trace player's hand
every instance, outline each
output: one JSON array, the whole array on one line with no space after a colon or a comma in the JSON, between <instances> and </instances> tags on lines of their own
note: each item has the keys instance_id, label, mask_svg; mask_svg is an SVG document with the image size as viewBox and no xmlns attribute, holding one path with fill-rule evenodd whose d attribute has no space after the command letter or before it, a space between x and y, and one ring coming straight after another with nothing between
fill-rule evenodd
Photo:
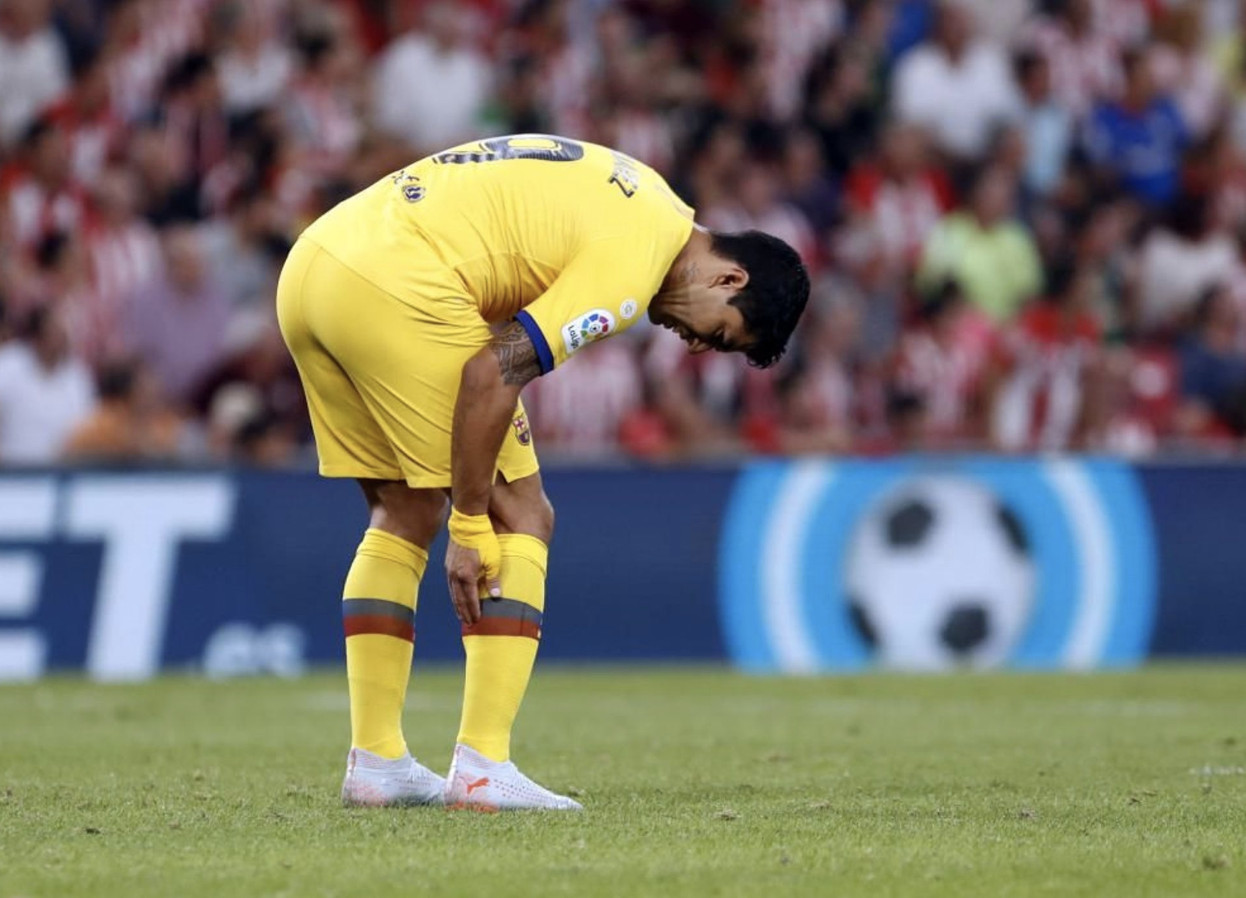
<instances>
[{"instance_id":1,"label":"player's hand","mask_svg":"<svg viewBox=\"0 0 1246 898\"><path fill-rule=\"evenodd\" d=\"M449 524L450 540L446 556L446 569L449 588L456 613L461 623L468 625L475 624L481 618L480 595L482 586L491 597L501 596L500 579L501 549L488 515L465 515L452 508Z\"/></svg>"}]
</instances>

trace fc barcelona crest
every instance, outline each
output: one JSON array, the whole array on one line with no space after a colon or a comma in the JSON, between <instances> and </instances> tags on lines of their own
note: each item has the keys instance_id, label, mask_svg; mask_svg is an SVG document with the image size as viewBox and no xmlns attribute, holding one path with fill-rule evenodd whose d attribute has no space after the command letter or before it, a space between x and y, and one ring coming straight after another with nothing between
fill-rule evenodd
<instances>
[{"instance_id":1,"label":"fc barcelona crest","mask_svg":"<svg viewBox=\"0 0 1246 898\"><path fill-rule=\"evenodd\" d=\"M518 442L522 445L526 446L530 444L532 438L526 414L522 413L515 417L512 422Z\"/></svg>"}]
</instances>

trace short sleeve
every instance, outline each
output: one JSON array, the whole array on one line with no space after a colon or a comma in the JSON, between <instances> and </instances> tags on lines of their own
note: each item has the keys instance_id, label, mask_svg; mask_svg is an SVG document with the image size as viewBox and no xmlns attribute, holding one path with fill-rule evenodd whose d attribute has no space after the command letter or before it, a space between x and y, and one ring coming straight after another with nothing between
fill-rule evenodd
<instances>
[{"instance_id":1,"label":"short sleeve","mask_svg":"<svg viewBox=\"0 0 1246 898\"><path fill-rule=\"evenodd\" d=\"M525 329L536 349L542 374L548 373L588 344L621 332L639 320L648 308L678 250L663 259L661 253L639 253L636 239L611 238L594 241L580 250L546 291L517 314L516 319Z\"/></svg>"}]
</instances>

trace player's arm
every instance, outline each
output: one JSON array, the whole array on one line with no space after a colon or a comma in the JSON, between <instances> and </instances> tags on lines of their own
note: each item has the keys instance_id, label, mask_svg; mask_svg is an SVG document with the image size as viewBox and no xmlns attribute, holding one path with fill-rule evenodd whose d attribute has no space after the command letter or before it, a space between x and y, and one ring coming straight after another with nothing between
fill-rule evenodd
<instances>
[{"instance_id":1,"label":"player's arm","mask_svg":"<svg viewBox=\"0 0 1246 898\"><path fill-rule=\"evenodd\" d=\"M536 349L523 326L516 320L495 327L491 342L464 365L454 418L452 441L452 491L455 507L466 514L483 514L487 512L496 461L522 387L541 373Z\"/></svg>"},{"instance_id":2,"label":"player's arm","mask_svg":"<svg viewBox=\"0 0 1246 898\"><path fill-rule=\"evenodd\" d=\"M464 365L454 417L452 440L452 508L449 528L451 539L446 561L451 594L460 620L470 624L480 619L479 582L484 579L491 594L499 595L500 549L487 514L496 462L522 387L536 377L553 369L585 345L618 332L638 317L660 283L666 266L640 264L636 236L631 236L598 240L580 249L546 292L519 312L515 320L495 328L491 342Z\"/></svg>"},{"instance_id":3,"label":"player's arm","mask_svg":"<svg viewBox=\"0 0 1246 898\"><path fill-rule=\"evenodd\" d=\"M491 595L500 595L499 576L500 550L487 513L497 459L523 385L543 373L537 351L524 326L515 320L495 327L491 342L470 359L463 368L453 421L452 442L452 491L451 538L446 561L448 580L456 612L463 623L473 624L480 618L479 581L483 575Z\"/></svg>"}]
</instances>

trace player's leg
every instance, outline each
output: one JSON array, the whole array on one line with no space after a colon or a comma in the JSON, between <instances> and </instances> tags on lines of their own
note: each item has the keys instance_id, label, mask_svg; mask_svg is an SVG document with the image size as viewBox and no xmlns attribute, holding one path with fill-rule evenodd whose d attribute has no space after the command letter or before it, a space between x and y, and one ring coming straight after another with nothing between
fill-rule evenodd
<instances>
[{"instance_id":1,"label":"player's leg","mask_svg":"<svg viewBox=\"0 0 1246 898\"><path fill-rule=\"evenodd\" d=\"M447 501L441 490L410 489L403 482L359 480L370 509L370 521L345 582L342 605L350 705L352 745L343 793L344 803L378 805L440 803L444 780L410 758L402 729L402 717L413 654L415 610L419 585L426 568L429 546L444 517Z\"/></svg>"},{"instance_id":2,"label":"player's leg","mask_svg":"<svg viewBox=\"0 0 1246 898\"><path fill-rule=\"evenodd\" d=\"M415 611L418 587L427 566L427 549L440 524L446 501L440 490L411 490L401 482L360 480L370 511L369 527L359 545L345 582L342 608L351 710L352 747L386 758L399 758L408 751L400 725L413 651Z\"/></svg>"},{"instance_id":3,"label":"player's leg","mask_svg":"<svg viewBox=\"0 0 1246 898\"><path fill-rule=\"evenodd\" d=\"M282 332L300 373L308 403L322 475L359 479L371 510L371 524L359 546L346 581L343 608L353 739L342 794L344 803L380 805L440 802L442 780L408 755L401 729L401 713L411 661L416 590L427 561L427 547L438 526L445 500L439 490L408 491L398 459L349 372L357 360L340 352L342 341L350 338L359 321L377 317L373 308L385 305L316 245L300 239L288 256L278 285L277 310Z\"/></svg>"},{"instance_id":4,"label":"player's leg","mask_svg":"<svg viewBox=\"0 0 1246 898\"><path fill-rule=\"evenodd\" d=\"M490 512L502 551L500 579L503 597L482 599L482 617L476 624L463 627L463 642L467 658L463 713L452 766L447 778L447 805L495 809L532 807L578 811L580 806L571 799L554 794L528 779L509 761L511 731L530 678L539 643L544 607L548 547L553 531L554 511L543 490L539 472L510 481L498 480L492 492Z\"/></svg>"},{"instance_id":5,"label":"player's leg","mask_svg":"<svg viewBox=\"0 0 1246 898\"><path fill-rule=\"evenodd\" d=\"M510 483L499 480L493 488L490 511L502 551L501 582L503 598L482 600L481 618L476 624L463 626L463 642L467 658L464 704L458 741L492 760L502 762L509 760L511 730L526 689L539 644L545 595L545 581L549 542L553 531L553 512L537 473Z\"/></svg>"}]
</instances>

